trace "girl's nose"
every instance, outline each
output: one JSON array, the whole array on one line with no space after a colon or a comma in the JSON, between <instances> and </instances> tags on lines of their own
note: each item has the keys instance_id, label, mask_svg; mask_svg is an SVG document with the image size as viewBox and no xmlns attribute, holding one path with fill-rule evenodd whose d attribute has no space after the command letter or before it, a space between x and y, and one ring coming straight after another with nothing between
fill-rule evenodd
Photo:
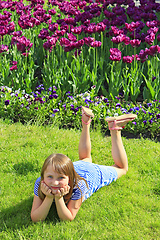
<instances>
[{"instance_id":1,"label":"girl's nose","mask_svg":"<svg viewBox=\"0 0 160 240\"><path fill-rule=\"evenodd\" d=\"M52 184L56 186L57 184L58 186L58 180L54 179L56 180L53 179Z\"/></svg>"}]
</instances>

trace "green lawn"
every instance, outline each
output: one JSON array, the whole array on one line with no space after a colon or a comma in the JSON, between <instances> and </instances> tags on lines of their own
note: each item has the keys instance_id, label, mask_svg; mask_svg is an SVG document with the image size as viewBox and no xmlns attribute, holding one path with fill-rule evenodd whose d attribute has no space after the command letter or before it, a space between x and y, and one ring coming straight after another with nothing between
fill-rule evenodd
<instances>
[{"instance_id":1,"label":"green lawn","mask_svg":"<svg viewBox=\"0 0 160 240\"><path fill-rule=\"evenodd\" d=\"M30 212L32 204L34 183L36 179L40 174L40 170L43 162L47 156L54 152L59 152L68 155L73 161L78 160L78 144L80 135L80 131L76 130L65 130L52 127L35 126L18 124L10 124L0 121L0 215L0 239L6 240L21 239L33 239L38 240L43 239L72 240L82 239L90 240L94 239L137 240L143 239L148 240L152 239L156 240L160 239L160 143L145 139L129 139L123 138L124 145L129 159L129 170L127 174L109 186L103 188L91 196L87 201L83 203L74 221L70 222L63 222L58 219L54 206L47 220L41 223L32 223L30 216ZM102 133L91 131L92 149L92 154L93 162L101 164L112 165L111 148L111 137L105 137Z\"/></svg>"}]
</instances>

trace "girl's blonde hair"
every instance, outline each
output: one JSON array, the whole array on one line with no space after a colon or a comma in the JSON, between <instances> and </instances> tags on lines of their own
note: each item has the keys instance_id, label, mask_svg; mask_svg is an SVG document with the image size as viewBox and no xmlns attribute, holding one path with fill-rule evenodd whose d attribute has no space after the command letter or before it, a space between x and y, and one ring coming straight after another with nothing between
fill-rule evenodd
<instances>
[{"instance_id":1,"label":"girl's blonde hair","mask_svg":"<svg viewBox=\"0 0 160 240\"><path fill-rule=\"evenodd\" d=\"M66 155L57 153L59 154L51 154L45 161L42 167L41 172L41 179L38 190L38 194L41 199L44 200L45 196L42 192L41 189L41 183L44 179L44 173L49 164L51 164L56 172L62 174L63 174L69 177L69 182L70 190L68 194L66 195L65 196L65 202L68 202L71 197L73 189L75 186L79 188L81 192L81 190L78 185L78 181L83 180L84 180L88 188L88 185L86 181L86 180L78 175L74 168L74 166L72 162Z\"/></svg>"}]
</instances>

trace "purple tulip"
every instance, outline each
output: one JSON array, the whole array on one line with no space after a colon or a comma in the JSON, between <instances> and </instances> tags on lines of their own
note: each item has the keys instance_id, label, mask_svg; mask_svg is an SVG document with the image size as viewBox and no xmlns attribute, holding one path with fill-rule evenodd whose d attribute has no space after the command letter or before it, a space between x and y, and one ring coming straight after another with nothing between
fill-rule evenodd
<instances>
[{"instance_id":1,"label":"purple tulip","mask_svg":"<svg viewBox=\"0 0 160 240\"><path fill-rule=\"evenodd\" d=\"M125 23L126 28L131 32L135 30L140 24L139 20L138 22L132 22L129 24L130 23Z\"/></svg>"},{"instance_id":2,"label":"purple tulip","mask_svg":"<svg viewBox=\"0 0 160 240\"><path fill-rule=\"evenodd\" d=\"M123 58L123 62L126 63L132 63L133 58L130 56L124 56Z\"/></svg>"},{"instance_id":3,"label":"purple tulip","mask_svg":"<svg viewBox=\"0 0 160 240\"><path fill-rule=\"evenodd\" d=\"M97 25L96 27L95 23L91 23L84 31L84 32L90 34L98 32L97 31Z\"/></svg>"},{"instance_id":4,"label":"purple tulip","mask_svg":"<svg viewBox=\"0 0 160 240\"><path fill-rule=\"evenodd\" d=\"M123 34L119 34L121 35L117 35L117 36L112 38L111 41L114 43L118 44L122 42L123 42L123 41L125 37L125 35Z\"/></svg>"},{"instance_id":5,"label":"purple tulip","mask_svg":"<svg viewBox=\"0 0 160 240\"><path fill-rule=\"evenodd\" d=\"M80 26L76 27L71 27L71 32L75 34L81 34L82 30L82 27Z\"/></svg>"},{"instance_id":6,"label":"purple tulip","mask_svg":"<svg viewBox=\"0 0 160 240\"><path fill-rule=\"evenodd\" d=\"M7 34L8 32L7 28L4 26L0 26L0 36L3 36Z\"/></svg>"},{"instance_id":7,"label":"purple tulip","mask_svg":"<svg viewBox=\"0 0 160 240\"><path fill-rule=\"evenodd\" d=\"M68 38L71 42L72 41L76 42L77 41L77 37L71 33L67 33Z\"/></svg>"},{"instance_id":8,"label":"purple tulip","mask_svg":"<svg viewBox=\"0 0 160 240\"><path fill-rule=\"evenodd\" d=\"M125 9L124 8L120 6L117 6L112 9L112 11L117 15L121 15L125 13Z\"/></svg>"},{"instance_id":9,"label":"purple tulip","mask_svg":"<svg viewBox=\"0 0 160 240\"><path fill-rule=\"evenodd\" d=\"M2 45L4 44L0 45L0 53L4 52L8 52L9 51L9 47L6 45Z\"/></svg>"},{"instance_id":10,"label":"purple tulip","mask_svg":"<svg viewBox=\"0 0 160 240\"><path fill-rule=\"evenodd\" d=\"M123 30L121 30L115 26L111 26L111 32L116 36L121 35L119 34L124 34Z\"/></svg>"},{"instance_id":11,"label":"purple tulip","mask_svg":"<svg viewBox=\"0 0 160 240\"><path fill-rule=\"evenodd\" d=\"M112 20L111 21L111 25L115 25L120 26L124 25L126 20L127 20L126 15L122 16L119 16L116 18Z\"/></svg>"},{"instance_id":12,"label":"purple tulip","mask_svg":"<svg viewBox=\"0 0 160 240\"><path fill-rule=\"evenodd\" d=\"M110 52L111 54L109 58L113 61L120 61L121 59L121 51L116 48L110 48Z\"/></svg>"},{"instance_id":13,"label":"purple tulip","mask_svg":"<svg viewBox=\"0 0 160 240\"><path fill-rule=\"evenodd\" d=\"M56 23L51 24L49 26L49 30L53 32L55 32L58 28L58 24Z\"/></svg>"},{"instance_id":14,"label":"purple tulip","mask_svg":"<svg viewBox=\"0 0 160 240\"><path fill-rule=\"evenodd\" d=\"M56 43L58 39L57 37L50 36L52 37L48 36L50 37L47 37L47 43L46 41L43 45L44 49L51 51L53 47L57 46L56 45Z\"/></svg>"},{"instance_id":15,"label":"purple tulip","mask_svg":"<svg viewBox=\"0 0 160 240\"><path fill-rule=\"evenodd\" d=\"M13 32L12 35L16 37L18 36L19 38L22 34L22 31L16 31L18 32Z\"/></svg>"},{"instance_id":16,"label":"purple tulip","mask_svg":"<svg viewBox=\"0 0 160 240\"><path fill-rule=\"evenodd\" d=\"M23 14L24 15L21 15L18 21L19 26L23 29L26 29L34 27L35 23L35 19L30 15L32 14L27 15Z\"/></svg>"},{"instance_id":17,"label":"purple tulip","mask_svg":"<svg viewBox=\"0 0 160 240\"><path fill-rule=\"evenodd\" d=\"M150 28L147 32L149 34L154 33L155 35L158 31L158 27L152 27L154 28Z\"/></svg>"},{"instance_id":18,"label":"purple tulip","mask_svg":"<svg viewBox=\"0 0 160 240\"><path fill-rule=\"evenodd\" d=\"M70 45L66 46L64 49L65 53L66 52L72 51L75 47L75 42L70 42Z\"/></svg>"},{"instance_id":19,"label":"purple tulip","mask_svg":"<svg viewBox=\"0 0 160 240\"><path fill-rule=\"evenodd\" d=\"M145 42L149 44L150 45L154 42L155 38L155 35L152 31L150 34L145 37Z\"/></svg>"},{"instance_id":20,"label":"purple tulip","mask_svg":"<svg viewBox=\"0 0 160 240\"><path fill-rule=\"evenodd\" d=\"M43 17L43 22L48 23L46 24L51 24L52 20L52 18L50 14L44 14Z\"/></svg>"},{"instance_id":21,"label":"purple tulip","mask_svg":"<svg viewBox=\"0 0 160 240\"><path fill-rule=\"evenodd\" d=\"M84 40L82 39L74 43L75 48L79 48L78 49L82 47L84 44Z\"/></svg>"},{"instance_id":22,"label":"purple tulip","mask_svg":"<svg viewBox=\"0 0 160 240\"><path fill-rule=\"evenodd\" d=\"M97 32L100 33L105 31L106 27L106 26L103 22L99 22L97 25Z\"/></svg>"},{"instance_id":23,"label":"purple tulip","mask_svg":"<svg viewBox=\"0 0 160 240\"><path fill-rule=\"evenodd\" d=\"M14 65L17 65L17 61L12 61L13 66Z\"/></svg>"},{"instance_id":24,"label":"purple tulip","mask_svg":"<svg viewBox=\"0 0 160 240\"><path fill-rule=\"evenodd\" d=\"M139 47L141 43L141 40L137 39L132 39L134 40L130 40L130 43L133 48L135 47Z\"/></svg>"},{"instance_id":25,"label":"purple tulip","mask_svg":"<svg viewBox=\"0 0 160 240\"><path fill-rule=\"evenodd\" d=\"M148 50L146 47L145 52L145 53L149 55L154 56L158 53L160 53L160 46L156 45L153 46L151 46Z\"/></svg>"},{"instance_id":26,"label":"purple tulip","mask_svg":"<svg viewBox=\"0 0 160 240\"><path fill-rule=\"evenodd\" d=\"M66 32L66 30L56 30L55 33L56 36L64 36L64 35Z\"/></svg>"},{"instance_id":27,"label":"purple tulip","mask_svg":"<svg viewBox=\"0 0 160 240\"><path fill-rule=\"evenodd\" d=\"M42 40L46 39L49 35L49 33L47 29L43 28L40 32L40 35L39 33L38 38L41 38Z\"/></svg>"},{"instance_id":28,"label":"purple tulip","mask_svg":"<svg viewBox=\"0 0 160 240\"><path fill-rule=\"evenodd\" d=\"M100 47L102 43L99 41L93 41L95 42L91 42L90 46L91 44L91 47Z\"/></svg>"},{"instance_id":29,"label":"purple tulip","mask_svg":"<svg viewBox=\"0 0 160 240\"><path fill-rule=\"evenodd\" d=\"M83 38L86 45L90 46L93 41L94 43L94 38L92 37L85 37Z\"/></svg>"},{"instance_id":30,"label":"purple tulip","mask_svg":"<svg viewBox=\"0 0 160 240\"><path fill-rule=\"evenodd\" d=\"M153 20L154 21L148 21L146 22L146 26L150 28L157 27L158 25L157 21Z\"/></svg>"},{"instance_id":31,"label":"purple tulip","mask_svg":"<svg viewBox=\"0 0 160 240\"><path fill-rule=\"evenodd\" d=\"M48 10L48 13L51 15L55 15L56 14L56 10L55 9L52 9Z\"/></svg>"},{"instance_id":32,"label":"purple tulip","mask_svg":"<svg viewBox=\"0 0 160 240\"><path fill-rule=\"evenodd\" d=\"M103 22L107 29L109 29L111 24L109 20L108 19L104 19Z\"/></svg>"},{"instance_id":33,"label":"purple tulip","mask_svg":"<svg viewBox=\"0 0 160 240\"><path fill-rule=\"evenodd\" d=\"M75 19L73 18L65 18L64 21L66 24L73 25L74 27L75 23ZM62 23L61 22L61 24L62 24Z\"/></svg>"},{"instance_id":34,"label":"purple tulip","mask_svg":"<svg viewBox=\"0 0 160 240\"><path fill-rule=\"evenodd\" d=\"M60 45L63 46L69 46L70 45L70 41L66 38L61 38L60 41Z\"/></svg>"},{"instance_id":35,"label":"purple tulip","mask_svg":"<svg viewBox=\"0 0 160 240\"><path fill-rule=\"evenodd\" d=\"M104 15L105 13L106 18L111 19L115 19L116 18L116 14L107 10L104 10Z\"/></svg>"},{"instance_id":36,"label":"purple tulip","mask_svg":"<svg viewBox=\"0 0 160 240\"><path fill-rule=\"evenodd\" d=\"M25 52L21 54L24 55L22 56L28 57L28 51L27 53Z\"/></svg>"},{"instance_id":37,"label":"purple tulip","mask_svg":"<svg viewBox=\"0 0 160 240\"><path fill-rule=\"evenodd\" d=\"M34 43L31 43L29 39L28 40L25 36L19 37L15 37L13 36L11 40L11 45L15 45L15 44L17 45L17 49L22 52L23 55L26 55L26 51L29 51L31 48L33 44Z\"/></svg>"},{"instance_id":38,"label":"purple tulip","mask_svg":"<svg viewBox=\"0 0 160 240\"><path fill-rule=\"evenodd\" d=\"M60 30L65 30L65 32L68 32L69 30L69 26L67 24L63 23L60 28Z\"/></svg>"},{"instance_id":39,"label":"purple tulip","mask_svg":"<svg viewBox=\"0 0 160 240\"><path fill-rule=\"evenodd\" d=\"M148 59L148 55L146 54L144 55L140 55L140 54L136 56L136 60L139 61L143 62L142 63L146 61ZM145 50L142 50L139 52L143 51Z\"/></svg>"},{"instance_id":40,"label":"purple tulip","mask_svg":"<svg viewBox=\"0 0 160 240\"><path fill-rule=\"evenodd\" d=\"M14 65L11 67L10 68L11 71L16 70L17 70L17 65Z\"/></svg>"},{"instance_id":41,"label":"purple tulip","mask_svg":"<svg viewBox=\"0 0 160 240\"><path fill-rule=\"evenodd\" d=\"M8 34L12 34L10 33L14 32L15 28L15 23L13 21L11 22L7 25Z\"/></svg>"}]
</instances>

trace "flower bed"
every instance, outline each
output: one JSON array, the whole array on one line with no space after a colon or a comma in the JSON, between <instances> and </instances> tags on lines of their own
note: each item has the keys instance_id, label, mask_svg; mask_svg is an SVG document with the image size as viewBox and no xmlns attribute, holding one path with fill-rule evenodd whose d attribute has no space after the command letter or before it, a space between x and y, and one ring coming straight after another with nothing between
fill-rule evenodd
<instances>
[{"instance_id":1,"label":"flower bed","mask_svg":"<svg viewBox=\"0 0 160 240\"><path fill-rule=\"evenodd\" d=\"M159 57L160 49L159 45L160 38L159 29L160 23L159 18L160 4L154 1L144 0L140 0L140 6L136 6L133 0L122 1L124 0L98 0L94 1L90 0L85 1L77 0L67 1L49 0L47 4L43 0L19 1L0 1L0 85L11 87L15 90L20 88L30 92L34 90L37 85L43 83L46 89L54 85L64 93L68 91L74 92L74 94L88 91L92 85L96 86L95 92L113 98L122 92L126 101L130 99L135 102L140 96L144 99L160 99L160 81L159 70L160 64Z\"/></svg>"},{"instance_id":2,"label":"flower bed","mask_svg":"<svg viewBox=\"0 0 160 240\"><path fill-rule=\"evenodd\" d=\"M109 99L103 96L96 96L95 91L95 87L93 86L90 92L86 92L81 94L77 94L74 96L69 92L62 96L60 90L55 87L45 90L43 85L39 85L32 94L28 94L23 90L17 90L15 91L10 88L4 86L0 88L0 108L1 118L5 119L9 119L14 122L19 121L23 123L33 123L35 122L41 124L54 124L60 127L81 128L81 107L86 106L94 110L95 116L92 122L92 127L96 129L101 129L104 133L108 128L105 118L107 117L119 115L127 113L134 113L138 115L135 121L128 123L124 130L125 132L132 133L136 135L143 134L148 137L160 138L160 101L156 100L148 102L139 103L135 104L125 101L121 95L114 99Z\"/></svg>"}]
</instances>

